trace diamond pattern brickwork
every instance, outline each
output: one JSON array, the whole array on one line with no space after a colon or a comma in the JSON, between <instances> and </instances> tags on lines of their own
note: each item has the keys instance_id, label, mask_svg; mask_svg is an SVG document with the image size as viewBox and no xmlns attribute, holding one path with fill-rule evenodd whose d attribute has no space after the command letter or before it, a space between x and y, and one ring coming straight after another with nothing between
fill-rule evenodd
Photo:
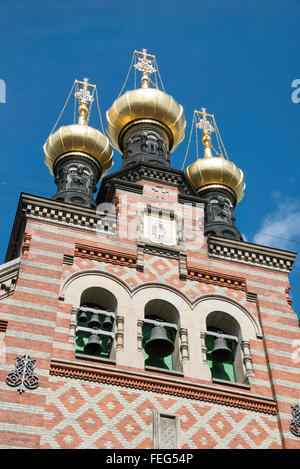
<instances>
[{"instance_id":1,"label":"diamond pattern brickwork","mask_svg":"<svg viewBox=\"0 0 300 469\"><path fill-rule=\"evenodd\" d=\"M50 377L52 391L47 393L44 420L44 425L48 432L42 432L41 448L87 448L96 449L102 448L111 449L152 448L152 411L180 416L180 447L189 449L220 448L273 448L280 447L280 438L276 423L276 417L239 409L234 409L215 404L208 404L197 400L179 398L175 399L169 398L150 392L138 392L111 385L100 386L96 383L89 383L67 378Z\"/></svg>"},{"instance_id":2,"label":"diamond pattern brickwork","mask_svg":"<svg viewBox=\"0 0 300 469\"><path fill-rule=\"evenodd\" d=\"M152 282L158 282L175 287L188 296L191 301L195 301L201 296L211 294L219 294L239 302L241 304L246 305L255 315L256 305L247 301L245 292L228 287L210 284L205 283L197 280L180 280L179 273L178 260L165 258L161 258L151 255L145 255L145 263L143 272L124 266L114 265L97 261L75 258L73 266L67 265L63 267L63 274L64 278L68 277L70 274L87 269L93 269L105 271L113 274L124 281L131 289L143 283Z\"/></svg>"}]
</instances>

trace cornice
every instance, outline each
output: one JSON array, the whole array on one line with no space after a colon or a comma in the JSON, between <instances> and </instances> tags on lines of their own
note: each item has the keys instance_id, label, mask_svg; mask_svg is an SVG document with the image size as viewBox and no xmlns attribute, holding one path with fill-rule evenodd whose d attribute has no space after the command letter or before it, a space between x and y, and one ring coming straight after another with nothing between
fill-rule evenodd
<instances>
[{"instance_id":1,"label":"cornice","mask_svg":"<svg viewBox=\"0 0 300 469\"><path fill-rule=\"evenodd\" d=\"M0 300L10 295L14 292L16 285L17 280L19 273L20 261L20 257L14 260L6 263L0 266Z\"/></svg>"},{"instance_id":2,"label":"cornice","mask_svg":"<svg viewBox=\"0 0 300 469\"><path fill-rule=\"evenodd\" d=\"M297 253L249 243L230 239L213 236L209 236L207 241L208 247L208 252L210 257L218 258L240 263L257 266L262 268L284 272L290 272L297 255Z\"/></svg>"},{"instance_id":3,"label":"cornice","mask_svg":"<svg viewBox=\"0 0 300 469\"><path fill-rule=\"evenodd\" d=\"M56 376L95 382L135 389L154 392L183 398L199 400L216 404L245 409L246 410L264 413L273 415L277 415L277 406L275 401L251 395L222 388L216 388L189 383L178 378L174 379L154 375L134 373L117 369L113 370L107 368L93 367L89 365L80 365L53 360L50 365L50 374Z\"/></svg>"},{"instance_id":4,"label":"cornice","mask_svg":"<svg viewBox=\"0 0 300 469\"><path fill-rule=\"evenodd\" d=\"M106 234L107 236L114 235L116 227L116 222L115 217L111 217L103 211L96 211L71 204L63 203L29 194L21 193L9 244L6 257L6 262L20 255L23 238L26 219L31 219L62 226L67 226L81 230L92 232L98 231Z\"/></svg>"},{"instance_id":5,"label":"cornice","mask_svg":"<svg viewBox=\"0 0 300 469\"><path fill-rule=\"evenodd\" d=\"M104 201L109 201L107 194L113 194L112 185L116 184L116 181L134 183L143 179L154 181L158 181L162 184L171 184L176 186L182 194L183 194L197 198L197 193L183 171L172 168L152 164L144 162L139 162L137 163L123 168L103 178L102 183L97 196L97 203L100 203ZM201 198L199 202L203 201Z\"/></svg>"},{"instance_id":6,"label":"cornice","mask_svg":"<svg viewBox=\"0 0 300 469\"><path fill-rule=\"evenodd\" d=\"M143 185L130 182L126 180L116 179L118 178L113 178L108 181L110 182L106 184L107 191L103 191L102 195L97 197L97 204L113 200L115 195L116 190L124 190L124 191L132 193L141 195L143 192Z\"/></svg>"},{"instance_id":7,"label":"cornice","mask_svg":"<svg viewBox=\"0 0 300 469\"><path fill-rule=\"evenodd\" d=\"M74 257L89 258L87 259L96 260L102 262L106 262L135 268L137 261L137 255L107 249L106 247L98 247L85 245L77 243L75 243Z\"/></svg>"},{"instance_id":8,"label":"cornice","mask_svg":"<svg viewBox=\"0 0 300 469\"><path fill-rule=\"evenodd\" d=\"M186 278L192 280L221 286L229 288L241 290L246 291L246 279L244 278L238 277L216 272L213 272L192 267L187 264L187 273Z\"/></svg>"}]
</instances>

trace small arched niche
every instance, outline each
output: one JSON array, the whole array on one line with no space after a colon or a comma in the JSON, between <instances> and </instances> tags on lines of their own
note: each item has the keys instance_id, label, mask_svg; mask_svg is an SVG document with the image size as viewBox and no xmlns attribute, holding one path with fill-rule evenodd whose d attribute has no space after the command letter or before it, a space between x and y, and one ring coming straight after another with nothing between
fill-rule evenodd
<instances>
[{"instance_id":1,"label":"small arched niche","mask_svg":"<svg viewBox=\"0 0 300 469\"><path fill-rule=\"evenodd\" d=\"M145 361L145 368L158 368L173 371L181 371L182 368L180 359L178 333L180 326L180 318L179 313L174 305L167 301L159 299L152 299L145 305L143 329L143 350ZM162 356L160 357L152 356L151 353L147 353L147 343L153 339L155 343L155 347L164 349L164 343L166 343L166 348L170 347L173 351L168 355ZM146 321L156 321L156 325L153 323ZM159 324L163 327L156 328Z\"/></svg>"},{"instance_id":2,"label":"small arched niche","mask_svg":"<svg viewBox=\"0 0 300 469\"><path fill-rule=\"evenodd\" d=\"M243 364L241 346L241 329L237 320L229 314L223 311L215 311L208 314L206 321L206 326L207 332L206 337L207 361L210 368L213 380L219 380L245 384L248 383ZM227 354L228 358L220 359L223 354L224 358ZM219 354L219 361L215 358Z\"/></svg>"}]
</instances>

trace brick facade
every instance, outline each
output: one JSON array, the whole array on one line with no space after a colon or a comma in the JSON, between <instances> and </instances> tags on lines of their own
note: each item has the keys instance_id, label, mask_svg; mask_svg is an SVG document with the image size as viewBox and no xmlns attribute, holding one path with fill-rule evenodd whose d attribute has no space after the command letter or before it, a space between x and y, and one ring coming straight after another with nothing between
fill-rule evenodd
<instances>
[{"instance_id":1,"label":"brick facade","mask_svg":"<svg viewBox=\"0 0 300 469\"><path fill-rule=\"evenodd\" d=\"M1 427L0 448L153 448L153 412L165 412L179 417L180 448L300 448L300 440L290 432L291 407L300 402L299 361L294 355L293 341L300 341L300 332L296 315L291 306L288 275L294 258L293 254L277 250L263 252L247 243L229 247L217 239L206 240L203 235L204 205L183 204L178 201L179 192L174 184L140 180L144 192L139 195L118 187L114 197L116 218L113 222L99 210L96 214L90 211L31 196L22 195L10 244L8 262L2 266L0 274L6 286L0 305L1 338L0 415ZM115 337L112 360L83 359L75 353L74 308L79 308L82 291L94 287L109 289L118 302L117 316L123 319L119 330L115 321ZM201 334L206 332L205 318L221 307L240 323L242 339L249 342L252 370L244 383L230 383L211 379ZM177 371L145 369L143 355L138 345L138 322L143 320L145 307L151 299L169 301L179 312L179 332L186 334L186 343L178 336L180 365ZM141 234L144 212L148 206L173 213L177 224L185 235L175 248L147 241ZM40 380L40 387L21 394L5 383L5 376L15 367L15 357L28 354L37 361L35 371ZM190 242L184 240L188 236L195 236Z\"/></svg>"}]
</instances>

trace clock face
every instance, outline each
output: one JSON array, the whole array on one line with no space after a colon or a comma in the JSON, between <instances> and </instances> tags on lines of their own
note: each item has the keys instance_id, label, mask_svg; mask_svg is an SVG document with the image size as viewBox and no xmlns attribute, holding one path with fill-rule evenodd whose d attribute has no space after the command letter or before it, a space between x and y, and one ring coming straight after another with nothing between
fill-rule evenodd
<instances>
[{"instance_id":1,"label":"clock face","mask_svg":"<svg viewBox=\"0 0 300 469\"><path fill-rule=\"evenodd\" d=\"M170 220L148 215L144 215L144 237L150 241L154 243L165 244L163 245L173 246L177 244L176 237L176 227L175 220Z\"/></svg>"}]
</instances>

